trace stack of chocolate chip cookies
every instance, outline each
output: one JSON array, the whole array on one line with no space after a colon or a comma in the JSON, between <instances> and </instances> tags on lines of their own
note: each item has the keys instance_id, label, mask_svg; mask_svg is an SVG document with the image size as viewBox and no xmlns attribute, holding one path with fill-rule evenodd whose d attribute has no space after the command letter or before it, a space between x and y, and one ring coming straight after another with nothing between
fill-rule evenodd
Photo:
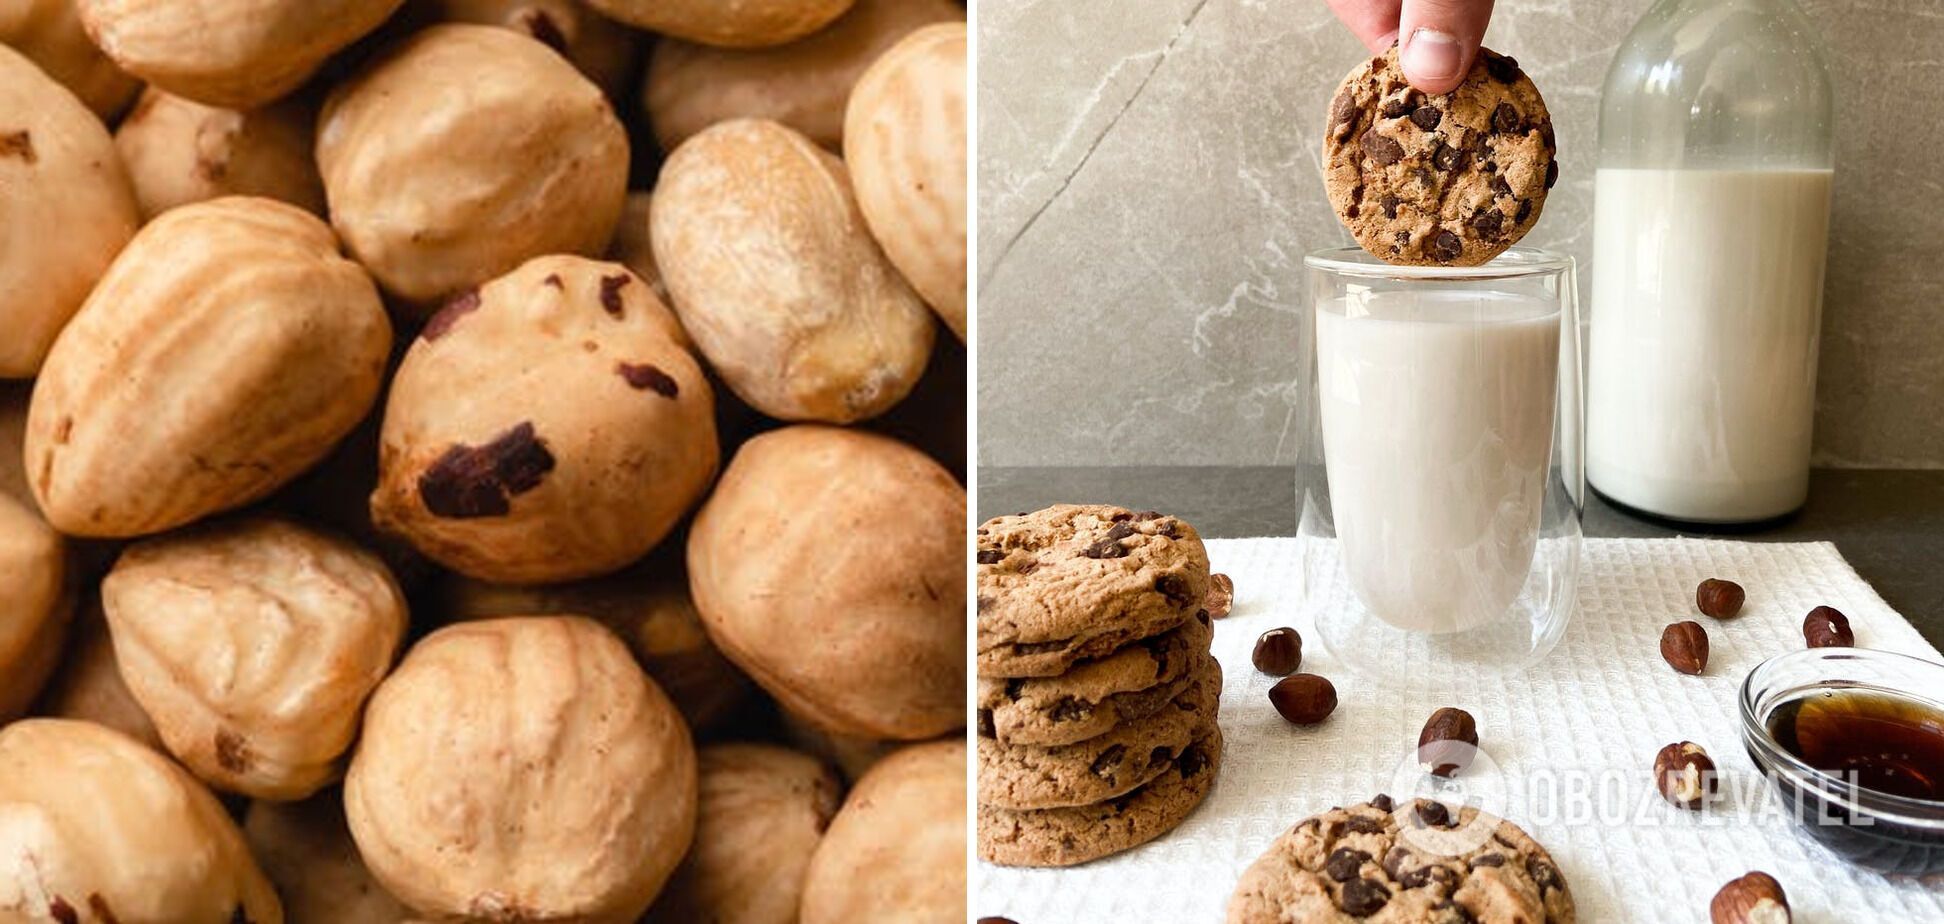
<instances>
[{"instance_id":1,"label":"stack of chocolate chip cookies","mask_svg":"<svg viewBox=\"0 0 1944 924\"><path fill-rule=\"evenodd\" d=\"M978 846L984 860L1015 866L1070 866L1125 850L1169 832L1203 800L1216 775L1223 745L1216 719L1222 672L1209 651L1213 628L1202 602L1210 584L1207 555L1194 529L1172 516L1108 506L1059 505L1033 513L994 518L978 529Z\"/></svg>"}]
</instances>

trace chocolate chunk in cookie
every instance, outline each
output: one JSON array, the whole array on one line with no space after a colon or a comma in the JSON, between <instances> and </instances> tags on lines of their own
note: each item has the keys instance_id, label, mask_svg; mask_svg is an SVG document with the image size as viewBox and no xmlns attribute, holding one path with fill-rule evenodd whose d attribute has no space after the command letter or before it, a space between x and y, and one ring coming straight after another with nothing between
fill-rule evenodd
<instances>
[{"instance_id":1,"label":"chocolate chunk in cookie","mask_svg":"<svg viewBox=\"0 0 1944 924\"><path fill-rule=\"evenodd\" d=\"M1469 266L1485 263L1521 239L1536 221L1558 176L1554 128L1537 88L1512 59L1481 48L1472 69L1460 86L1448 93L1428 97L1407 84L1393 48L1350 72L1333 98L1324 144L1325 184L1333 208L1364 249L1392 264Z\"/></svg>"}]
</instances>

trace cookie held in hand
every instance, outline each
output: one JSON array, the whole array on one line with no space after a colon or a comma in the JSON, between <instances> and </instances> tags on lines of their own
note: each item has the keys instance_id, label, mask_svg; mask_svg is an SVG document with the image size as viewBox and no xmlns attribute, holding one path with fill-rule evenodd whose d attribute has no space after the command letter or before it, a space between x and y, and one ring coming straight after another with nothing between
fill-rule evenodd
<instances>
[{"instance_id":1,"label":"cookie held in hand","mask_svg":"<svg viewBox=\"0 0 1944 924\"><path fill-rule=\"evenodd\" d=\"M1486 263L1522 238L1535 223L1558 176L1553 122L1537 89L1512 58L1481 48L1469 74L1453 92L1428 96L1407 84L1394 47L1351 70L1334 96L1328 113L1323 154L1326 191L1333 210L1367 252L1395 265L1470 266Z\"/></svg>"}]
</instances>

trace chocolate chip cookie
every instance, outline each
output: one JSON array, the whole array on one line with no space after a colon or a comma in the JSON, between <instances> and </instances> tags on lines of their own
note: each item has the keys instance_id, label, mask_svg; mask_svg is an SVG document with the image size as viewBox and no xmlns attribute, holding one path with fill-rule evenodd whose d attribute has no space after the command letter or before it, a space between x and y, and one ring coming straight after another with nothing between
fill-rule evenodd
<instances>
[{"instance_id":1,"label":"chocolate chip cookie","mask_svg":"<svg viewBox=\"0 0 1944 924\"><path fill-rule=\"evenodd\" d=\"M1359 65L1344 79L1329 108L1324 146L1325 186L1333 209L1365 250L1388 263L1403 265L1471 266L1487 262L1523 237L1537 219L1558 173L1553 125L1539 92L1514 59L1482 48L1463 83L1449 94L1425 95L1407 84L1396 47Z\"/></svg>"},{"instance_id":2,"label":"chocolate chip cookie","mask_svg":"<svg viewBox=\"0 0 1944 924\"><path fill-rule=\"evenodd\" d=\"M1170 632L1138 641L1102 658L1080 662L1060 676L1048 678L980 678L979 683L979 732L1004 744L1049 746L1073 743L1104 734L1117 725L1144 718L1178 697L1193 679L1192 668L1199 665L1210 645L1211 628L1206 618L1197 618Z\"/></svg>"},{"instance_id":3,"label":"chocolate chip cookie","mask_svg":"<svg viewBox=\"0 0 1944 924\"><path fill-rule=\"evenodd\" d=\"M1046 677L1061 674L1078 661L1103 656L1134 641L1168 632L1194 617L1209 585L1208 555L1196 531L1173 516L1109 506L1056 505L1037 512L994 518L979 527L977 537L978 674L983 677Z\"/></svg>"},{"instance_id":4,"label":"chocolate chip cookie","mask_svg":"<svg viewBox=\"0 0 1944 924\"><path fill-rule=\"evenodd\" d=\"M1228 908L1227 924L1297 924L1341 921L1348 917L1401 924L1509 924L1515 922L1570 924L1575 920L1574 903L1561 873L1545 850L1512 822L1479 816L1475 807L1456 810L1422 799L1398 807L1382 794L1369 803L1331 810L1299 822L1242 874Z\"/></svg>"},{"instance_id":5,"label":"chocolate chip cookie","mask_svg":"<svg viewBox=\"0 0 1944 924\"><path fill-rule=\"evenodd\" d=\"M1055 808L1095 803L1119 797L1159 776L1215 722L1222 676L1215 658L1204 655L1186 692L1148 717L1114 727L1106 733L1084 741L1051 747L1003 744L985 736L978 740L978 798L981 805L1017 810Z\"/></svg>"},{"instance_id":6,"label":"chocolate chip cookie","mask_svg":"<svg viewBox=\"0 0 1944 924\"><path fill-rule=\"evenodd\" d=\"M1017 811L979 804L977 845L981 859L1010 866L1053 867L1077 865L1142 845L1176 828L1202 801L1214 784L1222 754L1222 736L1217 726L1209 725L1204 735L1181 753L1167 770L1139 789L1115 799L1090 805L1040 810Z\"/></svg>"}]
</instances>

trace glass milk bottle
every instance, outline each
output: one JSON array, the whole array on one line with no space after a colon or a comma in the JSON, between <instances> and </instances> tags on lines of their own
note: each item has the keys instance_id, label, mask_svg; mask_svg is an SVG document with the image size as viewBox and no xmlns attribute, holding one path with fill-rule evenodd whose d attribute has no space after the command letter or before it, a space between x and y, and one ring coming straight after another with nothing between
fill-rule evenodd
<instances>
[{"instance_id":1,"label":"glass milk bottle","mask_svg":"<svg viewBox=\"0 0 1944 924\"><path fill-rule=\"evenodd\" d=\"M1832 169L1830 82L1813 28L1791 0L1658 0L1624 40L1606 76L1601 106L1590 315L1587 474L1595 490L1621 505L1665 518L1708 523L1754 522L1791 513L1806 499Z\"/></svg>"}]
</instances>

